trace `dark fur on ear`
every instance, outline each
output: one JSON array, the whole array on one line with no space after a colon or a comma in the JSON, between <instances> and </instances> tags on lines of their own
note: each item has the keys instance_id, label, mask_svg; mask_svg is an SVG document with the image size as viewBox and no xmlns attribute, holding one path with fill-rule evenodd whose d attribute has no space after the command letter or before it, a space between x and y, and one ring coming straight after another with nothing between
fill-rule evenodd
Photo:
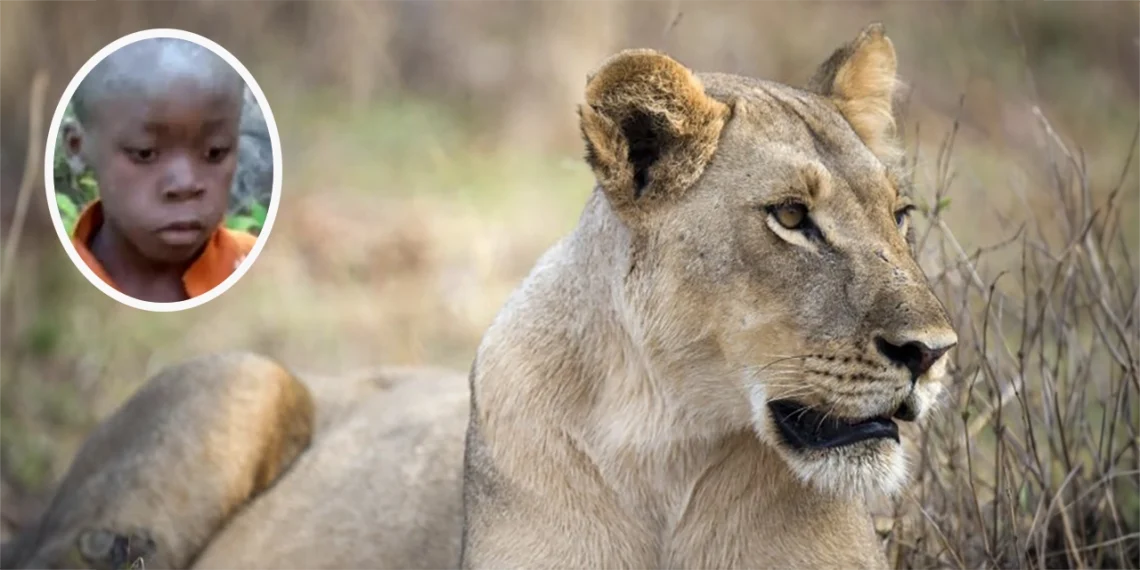
<instances>
[{"instance_id":1,"label":"dark fur on ear","mask_svg":"<svg viewBox=\"0 0 1140 570\"><path fill-rule=\"evenodd\" d=\"M585 104L579 107L580 124L586 147L586 159L614 208L620 213L644 209L650 203L676 197L698 179L716 149L721 131L730 113L729 106L708 96L699 80L690 70L664 54L650 50L625 50L609 58L587 81Z\"/></svg>"},{"instance_id":2,"label":"dark fur on ear","mask_svg":"<svg viewBox=\"0 0 1140 570\"><path fill-rule=\"evenodd\" d=\"M902 85L896 76L897 61L894 48L881 23L874 23L864 28L855 40L839 48L820 67L808 83L810 90L833 99L841 112L867 146L883 159L894 159L901 152L895 134L893 107L895 95Z\"/></svg>"}]
</instances>

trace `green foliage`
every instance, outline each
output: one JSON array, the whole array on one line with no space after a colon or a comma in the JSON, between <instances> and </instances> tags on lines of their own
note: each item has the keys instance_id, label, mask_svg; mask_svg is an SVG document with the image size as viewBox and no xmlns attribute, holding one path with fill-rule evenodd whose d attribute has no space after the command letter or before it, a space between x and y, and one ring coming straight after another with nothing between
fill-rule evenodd
<instances>
[{"instance_id":1,"label":"green foliage","mask_svg":"<svg viewBox=\"0 0 1140 570\"><path fill-rule=\"evenodd\" d=\"M95 179L94 174L89 168L77 178L76 186L85 202L88 203L95 200L99 195L98 185Z\"/></svg>"},{"instance_id":2,"label":"green foliage","mask_svg":"<svg viewBox=\"0 0 1140 570\"><path fill-rule=\"evenodd\" d=\"M257 203L252 203L248 209L249 213L238 214L228 217L224 225L229 229L258 235L264 226L268 212L267 208L263 204Z\"/></svg>"},{"instance_id":3,"label":"green foliage","mask_svg":"<svg viewBox=\"0 0 1140 570\"><path fill-rule=\"evenodd\" d=\"M61 216L66 233L70 236L73 231L79 214L79 209L74 202L68 195L56 192L56 201L57 207Z\"/></svg>"},{"instance_id":4,"label":"green foliage","mask_svg":"<svg viewBox=\"0 0 1140 570\"><path fill-rule=\"evenodd\" d=\"M25 334L24 346L30 355L37 357L47 357L53 354L60 346L61 333L58 322L48 319L40 318L33 323Z\"/></svg>"},{"instance_id":5,"label":"green foliage","mask_svg":"<svg viewBox=\"0 0 1140 570\"><path fill-rule=\"evenodd\" d=\"M85 167L77 173L69 162L63 139L63 129L60 129L53 159L53 177L55 185L56 203L66 231L70 235L81 210L99 197L99 188L93 172L90 167ZM73 108L69 105L64 114L64 122L74 120Z\"/></svg>"},{"instance_id":6,"label":"green foliage","mask_svg":"<svg viewBox=\"0 0 1140 570\"><path fill-rule=\"evenodd\" d=\"M52 474L53 441L42 433L30 433L19 425L11 415L0 418L0 442L5 450L6 475L16 484L26 488L38 488L44 486L44 481Z\"/></svg>"}]
</instances>

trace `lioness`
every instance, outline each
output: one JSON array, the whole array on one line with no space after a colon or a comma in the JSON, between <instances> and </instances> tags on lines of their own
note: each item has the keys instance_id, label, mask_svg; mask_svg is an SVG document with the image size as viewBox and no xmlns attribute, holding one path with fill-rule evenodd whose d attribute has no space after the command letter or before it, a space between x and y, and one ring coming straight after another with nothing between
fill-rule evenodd
<instances>
[{"instance_id":1,"label":"lioness","mask_svg":"<svg viewBox=\"0 0 1140 570\"><path fill-rule=\"evenodd\" d=\"M4 553L5 566L55 563L75 551L89 564L117 565L149 553L148 567L390 567L755 568L884 567L885 560L862 499L865 492L895 493L907 480L897 421L920 421L935 402L955 335L910 252L909 209L890 112L896 86L894 49L880 26L872 25L828 59L804 89L731 75L695 74L664 54L638 49L617 54L589 77L580 117L589 162L599 182L574 232L544 255L488 329L472 366L470 383L440 371L362 389L361 380L300 381L271 362L251 356L192 361L143 389L197 376L207 380L150 402L196 422L168 422L140 414L142 430L131 433L132 414L121 411L86 443L41 524ZM86 509L80 497L98 497L98 509Z\"/></svg>"},{"instance_id":2,"label":"lioness","mask_svg":"<svg viewBox=\"0 0 1140 570\"><path fill-rule=\"evenodd\" d=\"M939 393L946 353L958 339L911 253L908 200L893 132L892 101L896 88L896 52L880 25L872 25L827 60L804 89L732 75L695 74L664 54L643 50L624 51L607 60L588 80L580 117L589 162L599 182L575 231L545 254L487 331L473 366L471 421L467 434L463 568L861 568L886 566L863 499L864 491L895 492L905 482L906 466L895 420L914 421L925 416Z\"/></svg>"}]
</instances>

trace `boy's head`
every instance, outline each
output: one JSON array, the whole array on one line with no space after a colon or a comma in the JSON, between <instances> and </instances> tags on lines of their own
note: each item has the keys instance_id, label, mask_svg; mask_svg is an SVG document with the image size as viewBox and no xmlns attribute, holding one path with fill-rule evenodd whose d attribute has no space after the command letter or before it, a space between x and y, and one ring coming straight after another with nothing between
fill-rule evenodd
<instances>
[{"instance_id":1,"label":"boy's head","mask_svg":"<svg viewBox=\"0 0 1140 570\"><path fill-rule=\"evenodd\" d=\"M104 223L145 257L157 263L184 263L193 257L225 217L235 168L244 86L241 76L227 62L208 49L189 41L170 38L153 38L129 44L103 59L79 85L72 100L77 122L65 127L65 148L93 169L103 203Z\"/></svg>"}]
</instances>

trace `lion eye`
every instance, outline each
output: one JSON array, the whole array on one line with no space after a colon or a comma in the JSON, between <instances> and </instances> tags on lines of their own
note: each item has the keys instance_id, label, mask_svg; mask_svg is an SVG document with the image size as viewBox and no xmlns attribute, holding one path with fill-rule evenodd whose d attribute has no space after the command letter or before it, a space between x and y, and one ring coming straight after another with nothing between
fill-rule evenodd
<instances>
[{"instance_id":1,"label":"lion eye","mask_svg":"<svg viewBox=\"0 0 1140 570\"><path fill-rule=\"evenodd\" d=\"M779 206L773 209L771 213L779 224L785 228L791 230L803 229L804 225L808 220L807 212L807 208L801 204L794 203Z\"/></svg>"},{"instance_id":2,"label":"lion eye","mask_svg":"<svg viewBox=\"0 0 1140 570\"><path fill-rule=\"evenodd\" d=\"M916 206L911 205L907 205L895 211L895 217L896 225L901 228L905 223L910 213Z\"/></svg>"}]
</instances>

